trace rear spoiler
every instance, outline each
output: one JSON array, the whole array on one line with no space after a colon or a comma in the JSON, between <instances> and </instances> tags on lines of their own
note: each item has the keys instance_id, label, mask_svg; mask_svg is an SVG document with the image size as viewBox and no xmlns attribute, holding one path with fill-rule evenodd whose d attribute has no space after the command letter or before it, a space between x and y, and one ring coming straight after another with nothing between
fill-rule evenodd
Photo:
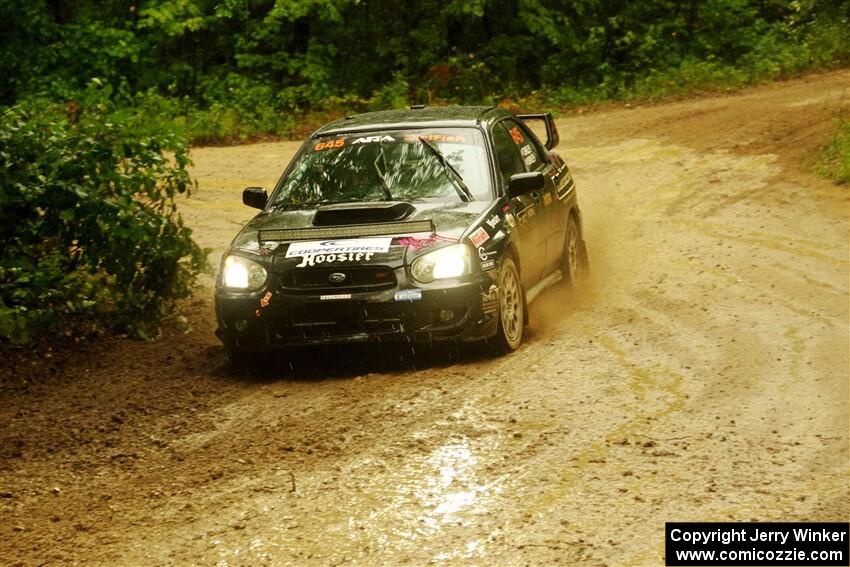
<instances>
[{"instance_id":1,"label":"rear spoiler","mask_svg":"<svg viewBox=\"0 0 850 567\"><path fill-rule=\"evenodd\" d=\"M532 120L540 120L544 122L547 135L547 139L545 145L546 149L551 150L555 148L559 143L559 136L556 125L551 113L547 112L548 113L532 114L522 114L517 117L525 122Z\"/></svg>"}]
</instances>

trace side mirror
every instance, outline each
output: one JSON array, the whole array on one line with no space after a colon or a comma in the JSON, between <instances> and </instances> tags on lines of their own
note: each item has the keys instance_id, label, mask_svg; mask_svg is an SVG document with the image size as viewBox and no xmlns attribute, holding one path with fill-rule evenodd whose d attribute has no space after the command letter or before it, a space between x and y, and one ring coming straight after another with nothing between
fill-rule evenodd
<instances>
[{"instance_id":1,"label":"side mirror","mask_svg":"<svg viewBox=\"0 0 850 567\"><path fill-rule=\"evenodd\" d=\"M530 172L528 173L521 173L512 175L509 182L508 189L508 196L511 198L525 194L532 191L543 189L545 185L545 180L543 172Z\"/></svg>"},{"instance_id":2,"label":"side mirror","mask_svg":"<svg viewBox=\"0 0 850 567\"><path fill-rule=\"evenodd\" d=\"M260 187L248 187L243 190L242 200L244 205L259 209L264 209L268 201L268 195L265 189Z\"/></svg>"}]
</instances>

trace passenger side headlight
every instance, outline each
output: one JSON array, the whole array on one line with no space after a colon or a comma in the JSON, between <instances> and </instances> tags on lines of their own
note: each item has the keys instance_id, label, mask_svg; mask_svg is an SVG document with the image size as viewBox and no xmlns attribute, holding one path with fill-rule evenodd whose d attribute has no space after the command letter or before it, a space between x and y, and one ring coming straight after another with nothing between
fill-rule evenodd
<instances>
[{"instance_id":1,"label":"passenger side headlight","mask_svg":"<svg viewBox=\"0 0 850 567\"><path fill-rule=\"evenodd\" d=\"M223 266L222 281L224 287L254 291L261 289L266 284L267 274L266 269L258 263L243 257L232 255L226 258Z\"/></svg>"},{"instance_id":2,"label":"passenger side headlight","mask_svg":"<svg viewBox=\"0 0 850 567\"><path fill-rule=\"evenodd\" d=\"M420 256L412 263L411 272L413 278L422 283L428 283L438 279L455 278L470 272L470 254L469 247L464 244L454 244Z\"/></svg>"}]
</instances>

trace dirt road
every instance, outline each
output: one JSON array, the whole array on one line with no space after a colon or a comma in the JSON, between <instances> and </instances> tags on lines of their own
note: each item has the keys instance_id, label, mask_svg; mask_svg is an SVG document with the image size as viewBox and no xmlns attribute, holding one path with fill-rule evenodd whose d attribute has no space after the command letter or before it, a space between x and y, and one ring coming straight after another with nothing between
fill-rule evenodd
<instances>
[{"instance_id":1,"label":"dirt road","mask_svg":"<svg viewBox=\"0 0 850 567\"><path fill-rule=\"evenodd\" d=\"M402 352L365 350L312 351L264 376L247 376L230 370L215 337L208 289L186 305L189 326L175 323L157 343L108 340L70 359L46 351L25 368L7 369L0 398L0 564L242 565L295 563L313 565L430 563L497 565L554 564L663 565L663 522L679 520L846 520L850 517L848 383L848 191L807 173L806 158L827 133L832 109L850 99L850 73L843 71L756 88L733 95L576 115L559 121L563 152L575 172L585 217L594 281L581 297L553 288L533 303L527 345L504 358L437 352L404 357ZM280 143L194 151L200 190L183 208L202 243L220 251L251 212L238 204L243 185L271 185L297 144Z\"/></svg>"}]
</instances>

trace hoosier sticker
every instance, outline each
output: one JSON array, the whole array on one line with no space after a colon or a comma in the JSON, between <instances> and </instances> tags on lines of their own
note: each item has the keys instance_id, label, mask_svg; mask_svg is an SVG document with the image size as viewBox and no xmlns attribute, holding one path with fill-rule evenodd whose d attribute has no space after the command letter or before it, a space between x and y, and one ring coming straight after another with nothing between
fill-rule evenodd
<instances>
[{"instance_id":1,"label":"hoosier sticker","mask_svg":"<svg viewBox=\"0 0 850 567\"><path fill-rule=\"evenodd\" d=\"M340 253L318 254L308 254L301 257L302 261L294 267L301 268L325 263L340 262L351 262L370 261L375 253L367 252L358 252L356 253Z\"/></svg>"}]
</instances>

